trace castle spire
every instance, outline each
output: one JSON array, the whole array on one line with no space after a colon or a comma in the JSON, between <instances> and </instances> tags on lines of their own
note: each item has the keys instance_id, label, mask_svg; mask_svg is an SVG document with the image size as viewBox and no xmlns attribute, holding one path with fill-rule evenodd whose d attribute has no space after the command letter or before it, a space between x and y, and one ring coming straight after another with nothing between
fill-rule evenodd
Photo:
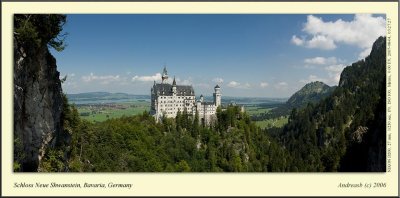
<instances>
[{"instance_id":1,"label":"castle spire","mask_svg":"<svg viewBox=\"0 0 400 198\"><path fill-rule=\"evenodd\" d=\"M162 75L162 82L163 84L165 80L166 81L168 79L167 68L166 70L166 65L164 65L164 67Z\"/></svg>"},{"instance_id":2,"label":"castle spire","mask_svg":"<svg viewBox=\"0 0 400 198\"><path fill-rule=\"evenodd\" d=\"M172 92L174 96L177 94L177 89L176 85L175 76L174 77L172 87Z\"/></svg>"}]
</instances>

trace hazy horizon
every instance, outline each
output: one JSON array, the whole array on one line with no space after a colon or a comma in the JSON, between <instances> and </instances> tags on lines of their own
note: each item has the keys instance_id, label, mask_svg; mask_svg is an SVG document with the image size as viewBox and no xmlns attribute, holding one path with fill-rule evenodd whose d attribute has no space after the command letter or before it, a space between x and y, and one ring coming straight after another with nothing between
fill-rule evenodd
<instances>
[{"instance_id":1,"label":"hazy horizon","mask_svg":"<svg viewBox=\"0 0 400 198\"><path fill-rule=\"evenodd\" d=\"M91 91L89 92L71 93L65 93L68 95L86 94L91 93L102 93L119 94L126 94L136 96L149 96L150 99L150 94L138 94L122 92L118 92L100 91ZM269 99L286 99L286 100L291 96L287 97L272 97L254 96L237 96L227 95L222 97L233 98L252 98ZM212 94L208 95L204 94L197 94L196 92L195 96L198 97L201 95L202 95L207 98L213 97L213 95Z\"/></svg>"}]
</instances>

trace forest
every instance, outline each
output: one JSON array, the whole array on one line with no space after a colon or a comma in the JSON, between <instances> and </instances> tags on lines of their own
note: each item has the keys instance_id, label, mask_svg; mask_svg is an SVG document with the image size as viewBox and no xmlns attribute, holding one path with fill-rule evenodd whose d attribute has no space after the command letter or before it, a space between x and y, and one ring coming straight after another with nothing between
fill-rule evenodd
<instances>
[{"instance_id":1,"label":"forest","mask_svg":"<svg viewBox=\"0 0 400 198\"><path fill-rule=\"evenodd\" d=\"M68 162L61 162L63 151L49 150L49 154L44 161L42 169L50 171L60 171L65 170L64 165L68 165L68 171L101 172L115 172L119 171L134 172L235 172L242 171L246 172L259 171L288 171L285 159L286 151L275 142L267 133L256 126L245 113L241 112L237 106L230 106L224 112L219 108L217 113L218 121L214 126L205 126L199 123L198 116L188 116L186 112L179 113L175 119L166 118L160 123L156 123L153 117L146 112L141 115L112 119L98 123L93 123L79 118L78 112L74 106L67 106L65 113L65 126L71 133L72 139L70 147L65 149L70 149L70 157Z\"/></svg>"}]
</instances>

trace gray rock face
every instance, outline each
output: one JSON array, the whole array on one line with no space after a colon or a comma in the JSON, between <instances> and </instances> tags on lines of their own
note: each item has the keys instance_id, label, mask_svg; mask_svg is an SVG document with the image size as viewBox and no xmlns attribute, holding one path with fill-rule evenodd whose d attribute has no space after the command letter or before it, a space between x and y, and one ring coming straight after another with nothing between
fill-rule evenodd
<instances>
[{"instance_id":1,"label":"gray rock face","mask_svg":"<svg viewBox=\"0 0 400 198\"><path fill-rule=\"evenodd\" d=\"M55 58L50 53L46 45L27 53L14 39L14 160L18 162L22 165L22 171L40 171L38 168L47 147L53 147L64 142L68 139L67 135L63 133L61 117L63 105L61 84Z\"/></svg>"}]
</instances>

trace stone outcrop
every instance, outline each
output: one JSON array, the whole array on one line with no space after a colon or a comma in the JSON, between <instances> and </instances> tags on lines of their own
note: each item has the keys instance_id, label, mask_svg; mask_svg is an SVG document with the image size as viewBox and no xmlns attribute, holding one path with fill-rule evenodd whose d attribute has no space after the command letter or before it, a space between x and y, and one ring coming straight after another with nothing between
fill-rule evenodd
<instances>
[{"instance_id":1,"label":"stone outcrop","mask_svg":"<svg viewBox=\"0 0 400 198\"><path fill-rule=\"evenodd\" d=\"M64 133L62 127L62 110L63 104L61 83L57 69L56 61L49 51L47 45L45 44L33 50L25 50L15 38L14 40L14 160L20 164L22 171L40 171L38 168L45 153L46 148L64 144L69 138L68 134Z\"/></svg>"}]
</instances>

